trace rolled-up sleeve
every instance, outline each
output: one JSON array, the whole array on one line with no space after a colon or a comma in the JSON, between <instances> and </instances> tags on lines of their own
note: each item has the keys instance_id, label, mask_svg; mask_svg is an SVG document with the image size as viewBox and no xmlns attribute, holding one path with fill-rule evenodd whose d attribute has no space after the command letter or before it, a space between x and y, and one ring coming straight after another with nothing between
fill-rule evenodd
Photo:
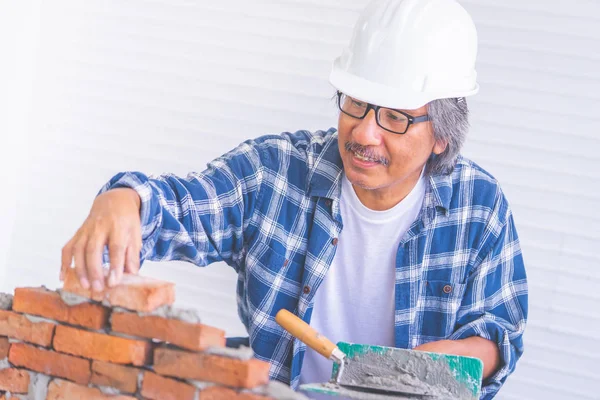
<instances>
[{"instance_id":1,"label":"rolled-up sleeve","mask_svg":"<svg viewBox=\"0 0 600 400\"><path fill-rule=\"evenodd\" d=\"M493 341L499 348L501 361L497 372L483 382L481 398L487 400L493 398L511 373L515 370L516 364L523 352L523 335L526 324L528 308L528 288L524 264L518 237L510 210L507 206L501 208L498 217L498 229L491 228L486 246L481 253L482 257L469 276L466 290L457 317L457 328L449 339L461 339L477 336Z\"/></svg>"}]
</instances>

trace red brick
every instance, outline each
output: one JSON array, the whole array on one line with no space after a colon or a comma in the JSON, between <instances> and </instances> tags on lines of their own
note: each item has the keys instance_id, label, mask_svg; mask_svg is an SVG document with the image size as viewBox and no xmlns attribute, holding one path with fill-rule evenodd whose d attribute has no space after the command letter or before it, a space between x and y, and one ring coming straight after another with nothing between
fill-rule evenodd
<instances>
[{"instance_id":1,"label":"red brick","mask_svg":"<svg viewBox=\"0 0 600 400\"><path fill-rule=\"evenodd\" d=\"M46 400L77 400L81 399L90 400L137 400L133 397L124 395L104 395L99 389L83 386L70 382L57 379L53 379L49 385Z\"/></svg>"},{"instance_id":2,"label":"red brick","mask_svg":"<svg viewBox=\"0 0 600 400\"><path fill-rule=\"evenodd\" d=\"M0 337L0 360L1 360L7 357L10 345L8 338L9 337Z\"/></svg>"},{"instance_id":3,"label":"red brick","mask_svg":"<svg viewBox=\"0 0 600 400\"><path fill-rule=\"evenodd\" d=\"M64 378L83 384L88 384L90 377L90 361L64 354L61 354L50 350L40 349L24 343L12 343L9 352L9 362L16 366L21 367L48 375Z\"/></svg>"},{"instance_id":4,"label":"red brick","mask_svg":"<svg viewBox=\"0 0 600 400\"><path fill-rule=\"evenodd\" d=\"M113 387L125 393L133 393L137 391L138 381L138 377L141 370L137 368L125 366L117 364L109 363L102 361L92 361L92 370L91 383L96 385L103 386Z\"/></svg>"},{"instance_id":5,"label":"red brick","mask_svg":"<svg viewBox=\"0 0 600 400\"><path fill-rule=\"evenodd\" d=\"M9 311L0 310L0 335L14 338L46 347L50 346L56 324L45 322L32 322L26 317L24 315Z\"/></svg>"},{"instance_id":6,"label":"red brick","mask_svg":"<svg viewBox=\"0 0 600 400\"><path fill-rule=\"evenodd\" d=\"M152 354L152 343L148 341L130 339L99 333L91 332L67 326L57 326L53 344L54 349L61 352L92 359L120 364L132 364L136 366L141 366L150 363Z\"/></svg>"},{"instance_id":7,"label":"red brick","mask_svg":"<svg viewBox=\"0 0 600 400\"><path fill-rule=\"evenodd\" d=\"M214 386L206 388L199 393L199 400L268 400L272 398L267 397L250 393L239 393L229 388L218 386Z\"/></svg>"},{"instance_id":8,"label":"red brick","mask_svg":"<svg viewBox=\"0 0 600 400\"><path fill-rule=\"evenodd\" d=\"M224 387L217 386L213 386L202 390L199 394L199 400L228 400L237 398L237 392L231 389Z\"/></svg>"},{"instance_id":9,"label":"red brick","mask_svg":"<svg viewBox=\"0 0 600 400\"><path fill-rule=\"evenodd\" d=\"M135 336L161 340L191 350L203 350L209 347L214 346L225 347L225 331L210 326L197 323L190 323L175 319L171 319L155 316L139 316L134 313L113 312L111 319L111 327L113 331Z\"/></svg>"},{"instance_id":10,"label":"red brick","mask_svg":"<svg viewBox=\"0 0 600 400\"><path fill-rule=\"evenodd\" d=\"M144 373L144 377L142 385L141 394L144 398L154 400L194 400L196 391L196 388L183 382L161 376L148 371Z\"/></svg>"},{"instance_id":11,"label":"red brick","mask_svg":"<svg viewBox=\"0 0 600 400\"><path fill-rule=\"evenodd\" d=\"M62 290L98 301L106 300L110 305L122 307L130 310L147 312L152 311L161 306L166 305L172 305L175 300L175 285L172 283L138 275L132 274L124 274L120 284L112 288L105 287L105 290L101 292L94 292L90 289L86 290L80 285L79 280L74 269L70 268L66 273Z\"/></svg>"},{"instance_id":12,"label":"red brick","mask_svg":"<svg viewBox=\"0 0 600 400\"><path fill-rule=\"evenodd\" d=\"M267 397L260 395L249 393L238 393L238 395L235 400L274 400L270 397Z\"/></svg>"},{"instance_id":13,"label":"red brick","mask_svg":"<svg viewBox=\"0 0 600 400\"><path fill-rule=\"evenodd\" d=\"M154 370L161 375L171 376L186 379L192 379L217 383L233 387L252 388L267 383L269 374L269 363L256 359L242 360L215 355L189 352L164 348L157 348L154 353Z\"/></svg>"},{"instance_id":14,"label":"red brick","mask_svg":"<svg viewBox=\"0 0 600 400\"><path fill-rule=\"evenodd\" d=\"M92 329L101 329L105 327L108 321L109 309L99 304L89 303L84 303L72 306L67 305L62 299L59 293L47 289L42 287L36 288L16 288L13 300L13 311L41 316L47 318L74 325L78 325Z\"/></svg>"},{"instance_id":15,"label":"red brick","mask_svg":"<svg viewBox=\"0 0 600 400\"><path fill-rule=\"evenodd\" d=\"M27 371L15 368L8 368L0 370L0 391L8 391L12 393L27 393L30 380L30 376Z\"/></svg>"}]
</instances>

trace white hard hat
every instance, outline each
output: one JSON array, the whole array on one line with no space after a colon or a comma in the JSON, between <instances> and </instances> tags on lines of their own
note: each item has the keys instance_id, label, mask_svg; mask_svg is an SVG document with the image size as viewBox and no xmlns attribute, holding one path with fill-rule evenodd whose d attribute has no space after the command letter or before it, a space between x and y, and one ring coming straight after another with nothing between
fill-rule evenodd
<instances>
[{"instance_id":1,"label":"white hard hat","mask_svg":"<svg viewBox=\"0 0 600 400\"><path fill-rule=\"evenodd\" d=\"M476 79L475 63L477 52L477 34L475 26L470 16L463 7L454 0L374 0L362 13L354 29L350 44L334 62L329 81L338 90L352 97L381 106L400 109L416 109L435 99L474 95L479 89Z\"/></svg>"}]
</instances>

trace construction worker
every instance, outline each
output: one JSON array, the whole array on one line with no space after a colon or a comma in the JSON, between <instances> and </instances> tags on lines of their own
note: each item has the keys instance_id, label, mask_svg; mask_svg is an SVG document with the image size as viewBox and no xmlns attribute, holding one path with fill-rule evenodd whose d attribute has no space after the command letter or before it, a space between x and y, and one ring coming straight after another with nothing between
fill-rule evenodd
<instances>
[{"instance_id":1,"label":"construction worker","mask_svg":"<svg viewBox=\"0 0 600 400\"><path fill-rule=\"evenodd\" d=\"M63 250L63 271L73 263L83 286L99 290L119 283L123 272L137 273L142 260L185 260L200 266L223 260L239 274L237 289L240 318L248 330L250 344L258 358L271 362L270 378L292 384L328 381L332 364L285 333L273 318L280 309L290 310L326 336L339 340L479 357L484 363L483 399L492 399L514 369L522 353L527 311L528 288L521 250L510 207L496 179L477 164L459 155L469 127L467 97L477 93L476 73L477 33L471 17L455 0L377 0L361 13L348 47L334 62L329 81L337 91L338 127L323 131L286 133L250 139L210 163L206 170L189 174L186 178L167 175L152 178L138 172L123 172L112 178L94 201L88 218ZM111 271L104 281L102 254L107 245Z\"/></svg>"}]
</instances>

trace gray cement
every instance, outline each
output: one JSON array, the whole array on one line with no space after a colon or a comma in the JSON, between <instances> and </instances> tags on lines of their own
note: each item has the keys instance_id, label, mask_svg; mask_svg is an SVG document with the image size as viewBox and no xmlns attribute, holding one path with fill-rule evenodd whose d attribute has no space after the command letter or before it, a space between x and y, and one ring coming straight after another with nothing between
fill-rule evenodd
<instances>
[{"instance_id":1,"label":"gray cement","mask_svg":"<svg viewBox=\"0 0 600 400\"><path fill-rule=\"evenodd\" d=\"M103 394L110 395L120 395L123 393L122 392L115 388L107 386L95 385L95 387L99 389Z\"/></svg>"},{"instance_id":2,"label":"gray cement","mask_svg":"<svg viewBox=\"0 0 600 400\"><path fill-rule=\"evenodd\" d=\"M30 381L27 394L12 394L9 392L5 393L7 399L34 400L46 399L48 386L49 382L51 378L49 376L39 373L28 371L30 377ZM0 361L0 369L8 368L11 366L6 358Z\"/></svg>"},{"instance_id":3,"label":"gray cement","mask_svg":"<svg viewBox=\"0 0 600 400\"><path fill-rule=\"evenodd\" d=\"M137 388L139 391L142 387L144 375L144 373L145 372L141 371L138 373L137 382Z\"/></svg>"},{"instance_id":4,"label":"gray cement","mask_svg":"<svg viewBox=\"0 0 600 400\"><path fill-rule=\"evenodd\" d=\"M79 305L79 304L91 302L91 299L68 292L66 292L60 289L56 290L60 295L62 299L67 305L72 306Z\"/></svg>"},{"instance_id":5,"label":"gray cement","mask_svg":"<svg viewBox=\"0 0 600 400\"><path fill-rule=\"evenodd\" d=\"M296 392L287 385L281 382L277 381L271 381L267 384L254 389L247 391L242 392L248 392L264 396L270 397L276 400L308 400L307 397L300 393Z\"/></svg>"},{"instance_id":6,"label":"gray cement","mask_svg":"<svg viewBox=\"0 0 600 400\"><path fill-rule=\"evenodd\" d=\"M30 381L28 389L28 394L24 395L19 395L6 393L8 399L33 400L46 399L47 395L47 391L49 382L51 378L49 376L39 373L29 372L30 377Z\"/></svg>"},{"instance_id":7,"label":"gray cement","mask_svg":"<svg viewBox=\"0 0 600 400\"><path fill-rule=\"evenodd\" d=\"M174 306L164 305L151 312L147 313L137 313L140 315L146 315L157 316L169 319L175 319L190 323L200 323L201 320L196 310L192 309L187 309L172 307Z\"/></svg>"},{"instance_id":8,"label":"gray cement","mask_svg":"<svg viewBox=\"0 0 600 400\"><path fill-rule=\"evenodd\" d=\"M33 400L28 395L20 394L13 394L9 392L7 392L5 393L6 399L21 400ZM38 399L33 399L36 400Z\"/></svg>"},{"instance_id":9,"label":"gray cement","mask_svg":"<svg viewBox=\"0 0 600 400\"><path fill-rule=\"evenodd\" d=\"M414 351L393 351L393 356L389 354L380 354L376 352L367 353L353 359L346 358L344 369L335 383L352 386L402 392L418 395L425 395L437 399L473 399L473 395L469 389L455 379L453 373L444 359L434 360L425 353Z\"/></svg>"},{"instance_id":10,"label":"gray cement","mask_svg":"<svg viewBox=\"0 0 600 400\"><path fill-rule=\"evenodd\" d=\"M118 332L112 331L109 332L105 331L97 331L97 332L111 335L112 336L139 341L148 341L149 339L142 338L138 336L134 336Z\"/></svg>"},{"instance_id":11,"label":"gray cement","mask_svg":"<svg viewBox=\"0 0 600 400\"><path fill-rule=\"evenodd\" d=\"M270 397L276 400L307 400L309 399L305 396L292 390L289 386L277 381L272 381L267 384L250 390L241 390L241 393L250 393ZM201 391L211 386L215 385L214 383L192 380L185 380L187 382Z\"/></svg>"},{"instance_id":12,"label":"gray cement","mask_svg":"<svg viewBox=\"0 0 600 400\"><path fill-rule=\"evenodd\" d=\"M250 347L242 346L238 348L218 347L211 347L206 350L205 349L205 353L217 355L232 358L243 360L249 360L253 358L254 354L253 350Z\"/></svg>"},{"instance_id":13,"label":"gray cement","mask_svg":"<svg viewBox=\"0 0 600 400\"><path fill-rule=\"evenodd\" d=\"M47 395L47 391L49 382L50 381L50 377L46 375L38 373L30 373L31 375L29 391L30 400L45 399Z\"/></svg>"},{"instance_id":14,"label":"gray cement","mask_svg":"<svg viewBox=\"0 0 600 400\"><path fill-rule=\"evenodd\" d=\"M11 310L12 308L13 295L5 293L0 293L0 310Z\"/></svg>"},{"instance_id":15,"label":"gray cement","mask_svg":"<svg viewBox=\"0 0 600 400\"><path fill-rule=\"evenodd\" d=\"M215 385L214 383L201 381L188 379L185 381L198 389L202 390Z\"/></svg>"},{"instance_id":16,"label":"gray cement","mask_svg":"<svg viewBox=\"0 0 600 400\"><path fill-rule=\"evenodd\" d=\"M30 322L35 323L43 322L48 323L56 324L58 323L54 320L49 319L41 317L28 314L23 314Z\"/></svg>"},{"instance_id":17,"label":"gray cement","mask_svg":"<svg viewBox=\"0 0 600 400\"><path fill-rule=\"evenodd\" d=\"M199 316L196 310L190 309L177 308L169 305L164 305L150 312L136 312L120 307L113 307L113 312L126 313L136 313L139 317L150 316L154 316L169 319L174 319L190 323L200 323L201 321Z\"/></svg>"}]
</instances>

